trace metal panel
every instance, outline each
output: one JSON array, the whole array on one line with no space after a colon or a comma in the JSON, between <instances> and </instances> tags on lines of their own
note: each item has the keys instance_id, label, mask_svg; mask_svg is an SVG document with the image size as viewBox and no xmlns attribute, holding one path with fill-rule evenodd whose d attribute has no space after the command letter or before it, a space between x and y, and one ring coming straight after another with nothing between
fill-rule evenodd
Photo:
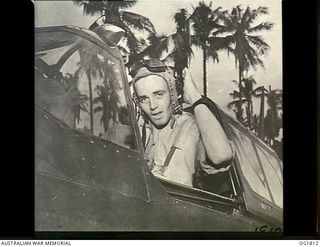
<instances>
[{"instance_id":1,"label":"metal panel","mask_svg":"<svg viewBox=\"0 0 320 247\"><path fill-rule=\"evenodd\" d=\"M108 189L116 191L125 195L140 198L144 200L149 200L144 177L141 167L138 153L109 142L90 136L90 137L72 129L49 114L37 107L36 110L35 129L35 159L36 171L69 180L76 181L93 186L97 188Z\"/></svg>"},{"instance_id":2,"label":"metal panel","mask_svg":"<svg viewBox=\"0 0 320 247\"><path fill-rule=\"evenodd\" d=\"M35 219L36 231L143 231L253 231L258 227L264 225L264 222L240 215L225 214L203 207L182 201L176 200L170 205L152 202L147 202L134 197L129 197L110 190L105 188L99 188L60 178L41 173L37 173L36 178L36 192L37 200L35 206L36 212ZM47 202L45 206L39 202Z\"/></svg>"}]
</instances>

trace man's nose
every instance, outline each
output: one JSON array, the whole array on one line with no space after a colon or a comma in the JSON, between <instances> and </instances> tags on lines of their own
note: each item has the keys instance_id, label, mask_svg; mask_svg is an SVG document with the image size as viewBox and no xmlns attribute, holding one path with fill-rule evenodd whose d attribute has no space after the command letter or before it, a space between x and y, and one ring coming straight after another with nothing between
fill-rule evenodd
<instances>
[{"instance_id":1,"label":"man's nose","mask_svg":"<svg viewBox=\"0 0 320 247\"><path fill-rule=\"evenodd\" d=\"M157 100L151 98L149 101L149 104L150 110L153 110L157 108L158 107L158 103Z\"/></svg>"}]
</instances>

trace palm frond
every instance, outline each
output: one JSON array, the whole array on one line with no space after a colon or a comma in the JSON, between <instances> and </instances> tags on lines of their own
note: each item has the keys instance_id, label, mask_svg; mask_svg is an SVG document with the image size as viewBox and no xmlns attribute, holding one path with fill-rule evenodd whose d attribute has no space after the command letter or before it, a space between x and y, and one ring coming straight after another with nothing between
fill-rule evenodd
<instances>
[{"instance_id":1,"label":"palm frond","mask_svg":"<svg viewBox=\"0 0 320 247\"><path fill-rule=\"evenodd\" d=\"M120 21L112 21L112 23L109 23L116 25L125 30L125 32L124 37L126 38L126 42L131 54L133 53L134 54L138 52L139 50L140 45L139 41L134 34L127 25Z\"/></svg>"},{"instance_id":2,"label":"palm frond","mask_svg":"<svg viewBox=\"0 0 320 247\"><path fill-rule=\"evenodd\" d=\"M174 61L176 70L180 73L184 68L189 66L189 63L193 53L190 42L189 40L190 40L189 36L187 32L179 31L178 33L178 30L175 34L171 35L170 39L172 40L174 47L171 53L173 61ZM167 58L170 59L170 57Z\"/></svg>"},{"instance_id":3,"label":"palm frond","mask_svg":"<svg viewBox=\"0 0 320 247\"><path fill-rule=\"evenodd\" d=\"M255 81L254 75L252 75L244 79L247 81L253 84L257 84L256 79Z\"/></svg>"},{"instance_id":4,"label":"palm frond","mask_svg":"<svg viewBox=\"0 0 320 247\"><path fill-rule=\"evenodd\" d=\"M243 8L242 10L241 5L237 5L239 6L234 7L231 12L231 19L233 23L237 26L239 26L241 20Z\"/></svg>"},{"instance_id":5,"label":"palm frond","mask_svg":"<svg viewBox=\"0 0 320 247\"><path fill-rule=\"evenodd\" d=\"M255 20L256 20L258 16L263 15L269 14L268 8L264 6L260 6L256 9L252 10L252 12L248 20L247 21L249 25Z\"/></svg>"},{"instance_id":6,"label":"palm frond","mask_svg":"<svg viewBox=\"0 0 320 247\"><path fill-rule=\"evenodd\" d=\"M250 65L254 68L252 69L256 70L258 65L259 66L264 70L265 70L265 67L263 61L258 57L253 58L252 60L248 60L250 61Z\"/></svg>"},{"instance_id":7,"label":"palm frond","mask_svg":"<svg viewBox=\"0 0 320 247\"><path fill-rule=\"evenodd\" d=\"M212 32L211 31L211 36L216 37L216 36L231 32L233 31L228 28L222 25L216 24L218 25L214 25L214 28L218 29L216 30Z\"/></svg>"},{"instance_id":8,"label":"palm frond","mask_svg":"<svg viewBox=\"0 0 320 247\"><path fill-rule=\"evenodd\" d=\"M193 22L193 28L196 33L200 36L207 37L210 33L212 28L212 24L214 16L212 15L212 11L210 7L203 2L200 2L198 6L194 9L194 11L190 17L190 18Z\"/></svg>"},{"instance_id":9,"label":"palm frond","mask_svg":"<svg viewBox=\"0 0 320 247\"><path fill-rule=\"evenodd\" d=\"M265 55L271 47L259 36L248 35L250 32L267 31L271 29L275 24L268 22L264 22L252 27L252 23L259 15L268 14L268 9L265 7L259 7L253 10L248 7L244 11L240 5L239 5L231 9L231 13L225 12L220 13L218 22L217 23L217 29L211 34L216 36L227 32L227 41L224 46L223 42L219 43L219 40L211 37L207 40L211 39L210 46L215 50L219 50L220 47L228 52L228 56L231 52L235 57L235 65L241 70L240 73L248 71L251 66L255 70L259 66L264 67L263 61L260 58L261 55ZM201 40L193 40L193 44L202 47Z\"/></svg>"},{"instance_id":10,"label":"palm frond","mask_svg":"<svg viewBox=\"0 0 320 247\"><path fill-rule=\"evenodd\" d=\"M212 58L214 64L214 62L220 63L219 62L219 58L218 54L215 50L211 49L207 49L207 58Z\"/></svg>"},{"instance_id":11,"label":"palm frond","mask_svg":"<svg viewBox=\"0 0 320 247\"><path fill-rule=\"evenodd\" d=\"M255 51L254 49L250 47L246 54L245 55L244 64L243 62L244 66L242 67L247 71L251 66L255 71L257 67L257 65L259 65L258 59L255 53Z\"/></svg>"},{"instance_id":12,"label":"palm frond","mask_svg":"<svg viewBox=\"0 0 320 247\"><path fill-rule=\"evenodd\" d=\"M245 78L243 78L242 83L244 85L241 85L243 94L244 94L247 99L251 98L254 85L258 83L256 81L253 76L252 74L252 76Z\"/></svg>"},{"instance_id":13,"label":"palm frond","mask_svg":"<svg viewBox=\"0 0 320 247\"><path fill-rule=\"evenodd\" d=\"M218 16L221 15L219 14L223 12L221 10L222 8L222 7L218 7L212 11L212 15L216 15Z\"/></svg>"},{"instance_id":14,"label":"palm frond","mask_svg":"<svg viewBox=\"0 0 320 247\"><path fill-rule=\"evenodd\" d=\"M83 13L87 15L91 15L92 16L98 14L103 14L103 12L106 7L102 1L86 0L73 0L73 3L78 6L82 6L83 8Z\"/></svg>"},{"instance_id":15,"label":"palm frond","mask_svg":"<svg viewBox=\"0 0 320 247\"><path fill-rule=\"evenodd\" d=\"M271 90L268 94L268 99L271 101L275 102L275 104L280 103L282 102L282 98L283 94L281 89L277 89L275 90Z\"/></svg>"},{"instance_id":16,"label":"palm frond","mask_svg":"<svg viewBox=\"0 0 320 247\"><path fill-rule=\"evenodd\" d=\"M223 49L227 50L232 42L234 42L234 37L230 35L229 36L223 37L210 37L209 36L208 41L210 45L210 48L216 50L216 51L219 50Z\"/></svg>"},{"instance_id":17,"label":"palm frond","mask_svg":"<svg viewBox=\"0 0 320 247\"><path fill-rule=\"evenodd\" d=\"M252 91L252 95L255 97L259 97L261 96L263 91L264 91L265 96L268 97L268 95L269 91L264 87L262 86L260 86L256 88Z\"/></svg>"},{"instance_id":18,"label":"palm frond","mask_svg":"<svg viewBox=\"0 0 320 247\"><path fill-rule=\"evenodd\" d=\"M246 30L249 26L248 19L249 21L250 17L252 14L250 7L248 6L241 19L239 28L242 30Z\"/></svg>"},{"instance_id":19,"label":"palm frond","mask_svg":"<svg viewBox=\"0 0 320 247\"><path fill-rule=\"evenodd\" d=\"M156 31L153 25L149 19L141 15L134 13L126 11L121 11L121 15L122 19L126 24L135 28L139 30L146 30L151 33L156 33Z\"/></svg>"},{"instance_id":20,"label":"palm frond","mask_svg":"<svg viewBox=\"0 0 320 247\"><path fill-rule=\"evenodd\" d=\"M179 9L177 13L174 14L174 18L173 16L175 22L177 26L177 27L178 32L180 30L185 30L187 28L188 22L188 13L186 9L182 8L183 9Z\"/></svg>"},{"instance_id":21,"label":"palm frond","mask_svg":"<svg viewBox=\"0 0 320 247\"><path fill-rule=\"evenodd\" d=\"M250 43L244 42L242 45L241 57L239 57L239 62L241 62L241 67L242 65L243 70L248 70L250 66L251 67L254 69L259 65L264 68L264 66L263 61L259 58L258 53L258 51L257 51L248 44Z\"/></svg>"},{"instance_id":22,"label":"palm frond","mask_svg":"<svg viewBox=\"0 0 320 247\"><path fill-rule=\"evenodd\" d=\"M238 103L238 100L234 100L236 101L229 102L227 105L227 108L230 109Z\"/></svg>"},{"instance_id":23,"label":"palm frond","mask_svg":"<svg viewBox=\"0 0 320 247\"><path fill-rule=\"evenodd\" d=\"M249 33L261 31L267 30L271 30L275 24L276 23L267 22L263 22L253 27L247 29L248 34Z\"/></svg>"},{"instance_id":24,"label":"palm frond","mask_svg":"<svg viewBox=\"0 0 320 247\"><path fill-rule=\"evenodd\" d=\"M267 54L266 53L270 48L270 46L263 40L261 36L257 36L247 35L247 37L246 37L250 43L251 42L254 46L256 46L259 51L258 53L261 55Z\"/></svg>"},{"instance_id":25,"label":"palm frond","mask_svg":"<svg viewBox=\"0 0 320 247\"><path fill-rule=\"evenodd\" d=\"M206 44L201 40L200 39L197 35L191 35L190 39L192 44L198 47L201 47Z\"/></svg>"},{"instance_id":26,"label":"palm frond","mask_svg":"<svg viewBox=\"0 0 320 247\"><path fill-rule=\"evenodd\" d=\"M190 58L193 53L190 43L189 39L191 39L191 35L189 38L188 35L188 34L184 32L178 32L168 37L173 41L174 45L174 51L183 53Z\"/></svg>"},{"instance_id":27,"label":"palm frond","mask_svg":"<svg viewBox=\"0 0 320 247\"><path fill-rule=\"evenodd\" d=\"M103 2L105 2L108 6L109 4L111 8L115 8L116 7L122 9L129 8L133 6L137 3L137 0L131 0L121 1L117 1L103 0Z\"/></svg>"},{"instance_id":28,"label":"palm frond","mask_svg":"<svg viewBox=\"0 0 320 247\"><path fill-rule=\"evenodd\" d=\"M243 95L239 93L241 92L239 92L235 90L231 93L230 94L231 97L232 95L233 99L237 98L241 98L239 97Z\"/></svg>"},{"instance_id":29,"label":"palm frond","mask_svg":"<svg viewBox=\"0 0 320 247\"><path fill-rule=\"evenodd\" d=\"M249 100L245 99L240 99L242 100L236 100L232 101L227 104L228 109L229 109L233 106L237 106L238 105L239 106L247 102Z\"/></svg>"},{"instance_id":30,"label":"palm frond","mask_svg":"<svg viewBox=\"0 0 320 247\"><path fill-rule=\"evenodd\" d=\"M224 13L220 13L219 17L219 21L220 19L224 25L227 30L228 28L228 31L232 31L236 29L237 27L237 26L232 20L232 19L231 15L227 12L222 12Z\"/></svg>"},{"instance_id":31,"label":"palm frond","mask_svg":"<svg viewBox=\"0 0 320 247\"><path fill-rule=\"evenodd\" d=\"M152 58L158 58L160 59L163 52L168 51L168 45L170 37L169 37L164 34L159 35L159 36L154 33L151 33L148 39L150 43L149 47L148 45L141 53L138 54L142 57L147 56L147 55Z\"/></svg>"}]
</instances>

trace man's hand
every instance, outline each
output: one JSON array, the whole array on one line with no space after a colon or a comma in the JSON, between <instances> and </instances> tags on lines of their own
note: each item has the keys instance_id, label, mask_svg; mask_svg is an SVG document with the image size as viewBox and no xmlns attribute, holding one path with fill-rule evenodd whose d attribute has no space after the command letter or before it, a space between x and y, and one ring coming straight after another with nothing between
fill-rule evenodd
<instances>
[{"instance_id":1,"label":"man's hand","mask_svg":"<svg viewBox=\"0 0 320 247\"><path fill-rule=\"evenodd\" d=\"M193 104L198 100L201 98L201 94L198 91L195 84L190 72L186 67L183 71L184 79L184 101L188 104Z\"/></svg>"}]
</instances>

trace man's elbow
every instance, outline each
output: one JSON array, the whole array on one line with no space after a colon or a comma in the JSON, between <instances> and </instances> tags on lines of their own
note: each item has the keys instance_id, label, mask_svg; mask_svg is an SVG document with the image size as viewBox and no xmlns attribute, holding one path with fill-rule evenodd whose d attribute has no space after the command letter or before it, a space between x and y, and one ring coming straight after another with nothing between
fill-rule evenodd
<instances>
[{"instance_id":1,"label":"man's elbow","mask_svg":"<svg viewBox=\"0 0 320 247\"><path fill-rule=\"evenodd\" d=\"M220 152L218 152L215 156L211 158L212 162L217 166L223 167L226 166L230 165L233 159L233 154L231 148L228 148Z\"/></svg>"}]
</instances>

